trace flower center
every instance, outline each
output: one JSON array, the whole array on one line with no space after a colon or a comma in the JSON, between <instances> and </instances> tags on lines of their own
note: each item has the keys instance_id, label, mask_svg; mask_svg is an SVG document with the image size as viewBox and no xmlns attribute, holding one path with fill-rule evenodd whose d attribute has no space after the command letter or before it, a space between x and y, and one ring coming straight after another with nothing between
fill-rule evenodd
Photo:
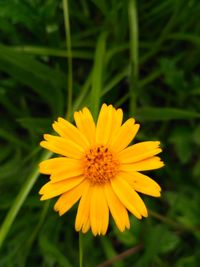
<instances>
[{"instance_id":1,"label":"flower center","mask_svg":"<svg viewBox=\"0 0 200 267\"><path fill-rule=\"evenodd\" d=\"M107 182L111 179L117 174L119 167L119 162L114 155L110 152L108 148L103 146L104 145L100 145L94 148L93 148L86 152L83 159L84 165L83 163L84 171L84 176L93 184L103 184Z\"/></svg>"}]
</instances>

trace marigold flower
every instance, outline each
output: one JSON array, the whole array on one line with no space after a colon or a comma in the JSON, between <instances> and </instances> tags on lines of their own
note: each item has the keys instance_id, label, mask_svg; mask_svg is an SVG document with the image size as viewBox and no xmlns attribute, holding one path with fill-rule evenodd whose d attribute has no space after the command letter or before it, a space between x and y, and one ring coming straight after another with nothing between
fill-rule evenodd
<instances>
[{"instance_id":1,"label":"marigold flower","mask_svg":"<svg viewBox=\"0 0 200 267\"><path fill-rule=\"evenodd\" d=\"M79 199L80 201L78 207L75 223L75 230L85 233L91 228L92 232L95 236L100 234L105 235L109 224L109 212L110 212L119 230L123 231L130 226L128 211L138 218L147 217L148 213L145 204L138 194L138 192L159 198L161 189L159 185L153 180L139 171L153 170L161 167L165 164L156 155L162 151L159 146L160 142L154 141L141 142L127 147L131 142L139 130L139 126L132 117L122 124L123 117L123 113L121 109L116 109L111 105L103 104L100 111L96 125L88 108L84 108L80 111L74 113L74 118L76 127L63 118L59 118L53 124L53 128L60 136L55 136L47 134L43 135L45 140L40 143L42 147L62 156L46 160L40 163L39 167L41 173L50 175L50 181L43 186L39 193L42 195L41 200L46 200L60 195L54 207L55 211L59 212L60 216L67 212Z\"/></svg>"}]
</instances>

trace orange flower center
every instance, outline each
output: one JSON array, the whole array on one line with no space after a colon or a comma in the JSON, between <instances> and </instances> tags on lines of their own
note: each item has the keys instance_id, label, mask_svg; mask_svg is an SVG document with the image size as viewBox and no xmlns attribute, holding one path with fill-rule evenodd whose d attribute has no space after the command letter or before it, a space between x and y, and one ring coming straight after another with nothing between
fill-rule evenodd
<instances>
[{"instance_id":1,"label":"orange flower center","mask_svg":"<svg viewBox=\"0 0 200 267\"><path fill-rule=\"evenodd\" d=\"M119 162L113 154L108 148L102 145L100 145L87 151L83 159L84 165L83 163L84 171L84 176L93 184L103 184L107 182L111 179L117 174L119 167Z\"/></svg>"}]
</instances>

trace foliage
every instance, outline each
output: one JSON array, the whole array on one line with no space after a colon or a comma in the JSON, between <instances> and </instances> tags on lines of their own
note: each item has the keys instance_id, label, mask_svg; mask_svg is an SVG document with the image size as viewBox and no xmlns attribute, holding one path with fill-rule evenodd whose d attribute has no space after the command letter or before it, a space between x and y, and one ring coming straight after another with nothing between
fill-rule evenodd
<instances>
[{"instance_id":1,"label":"foliage","mask_svg":"<svg viewBox=\"0 0 200 267\"><path fill-rule=\"evenodd\" d=\"M200 223L199 195L200 158L199 154L200 142L200 107L199 102L200 90L199 66L200 51L199 22L200 2L195 0L137 1L139 37L139 62L136 67L131 56L135 36L130 33L132 28L130 16L134 1L113 0L69 1L73 70L73 111L86 105L97 111L100 101L124 108L126 117L133 116L143 125L137 140L161 140L164 150L163 157L167 167L154 173L164 192L161 199L144 198L150 210L150 217L139 222L132 217L130 232L120 233L111 224L107 238L101 237L93 238L90 234L84 237L84 266L94 266L141 243L141 250L113 263L115 267L132 266L143 267L154 266L197 267L200 259L199 245L200 239L199 227ZM0 47L0 105L1 117L0 140L1 147L0 160L0 219L2 226L10 209L13 222L8 228L8 233L0 250L0 267L17 266L60 266L69 267L78 265L78 236L74 229L75 208L60 219L52 210L54 201L45 203L39 201L38 190L45 181L45 176L38 177L37 164L40 158L50 156L43 153L38 145L43 133L50 132L52 121L59 116L65 116L68 101L67 84L69 77L69 67L67 59L70 55L66 47L65 28L62 2L54 0L43 1L39 0L1 0L0 5L0 26L2 43ZM139 78L133 75L135 68L139 69ZM16 201L20 191L21 203ZM135 88L136 94L132 94Z\"/></svg>"}]
</instances>

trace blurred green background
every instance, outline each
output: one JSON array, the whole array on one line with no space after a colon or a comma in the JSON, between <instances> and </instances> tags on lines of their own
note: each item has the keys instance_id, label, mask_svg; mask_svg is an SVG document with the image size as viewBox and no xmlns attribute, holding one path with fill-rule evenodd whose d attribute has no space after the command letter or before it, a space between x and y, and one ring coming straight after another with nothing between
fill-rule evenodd
<instances>
[{"instance_id":1,"label":"blurred green background","mask_svg":"<svg viewBox=\"0 0 200 267\"><path fill-rule=\"evenodd\" d=\"M200 0L142 0L138 1L114 0L89 0L69 1L69 12L65 9L67 1L47 0L0 0L0 35L1 39L0 52L0 110L1 114L0 137L0 267L33 267L37 266L48 267L69 267L78 266L78 235L74 229L76 206L61 218L52 209L54 201L39 202L38 190L49 178L38 174L37 165L41 157L48 158L48 154L38 147L43 133L51 132L51 123L59 116L65 116L67 110L72 119L73 111L88 105L95 113L102 101L117 107L122 107L125 113L125 118L134 117L141 123L141 128L136 141L151 140L161 140L164 151L161 156L166 165L163 169L148 173L163 187L162 198L143 197L149 209L150 217L139 221L131 215L131 230L123 233L118 232L112 221L106 237L94 237L90 234L84 235L84 266L89 267L99 266L130 267L154 267L158 266L193 267L199 266L200 258L200 145L200 24L199 20L200 8ZM117 260L109 264L104 261L116 256ZM70 87L73 95L71 108Z\"/></svg>"}]
</instances>

